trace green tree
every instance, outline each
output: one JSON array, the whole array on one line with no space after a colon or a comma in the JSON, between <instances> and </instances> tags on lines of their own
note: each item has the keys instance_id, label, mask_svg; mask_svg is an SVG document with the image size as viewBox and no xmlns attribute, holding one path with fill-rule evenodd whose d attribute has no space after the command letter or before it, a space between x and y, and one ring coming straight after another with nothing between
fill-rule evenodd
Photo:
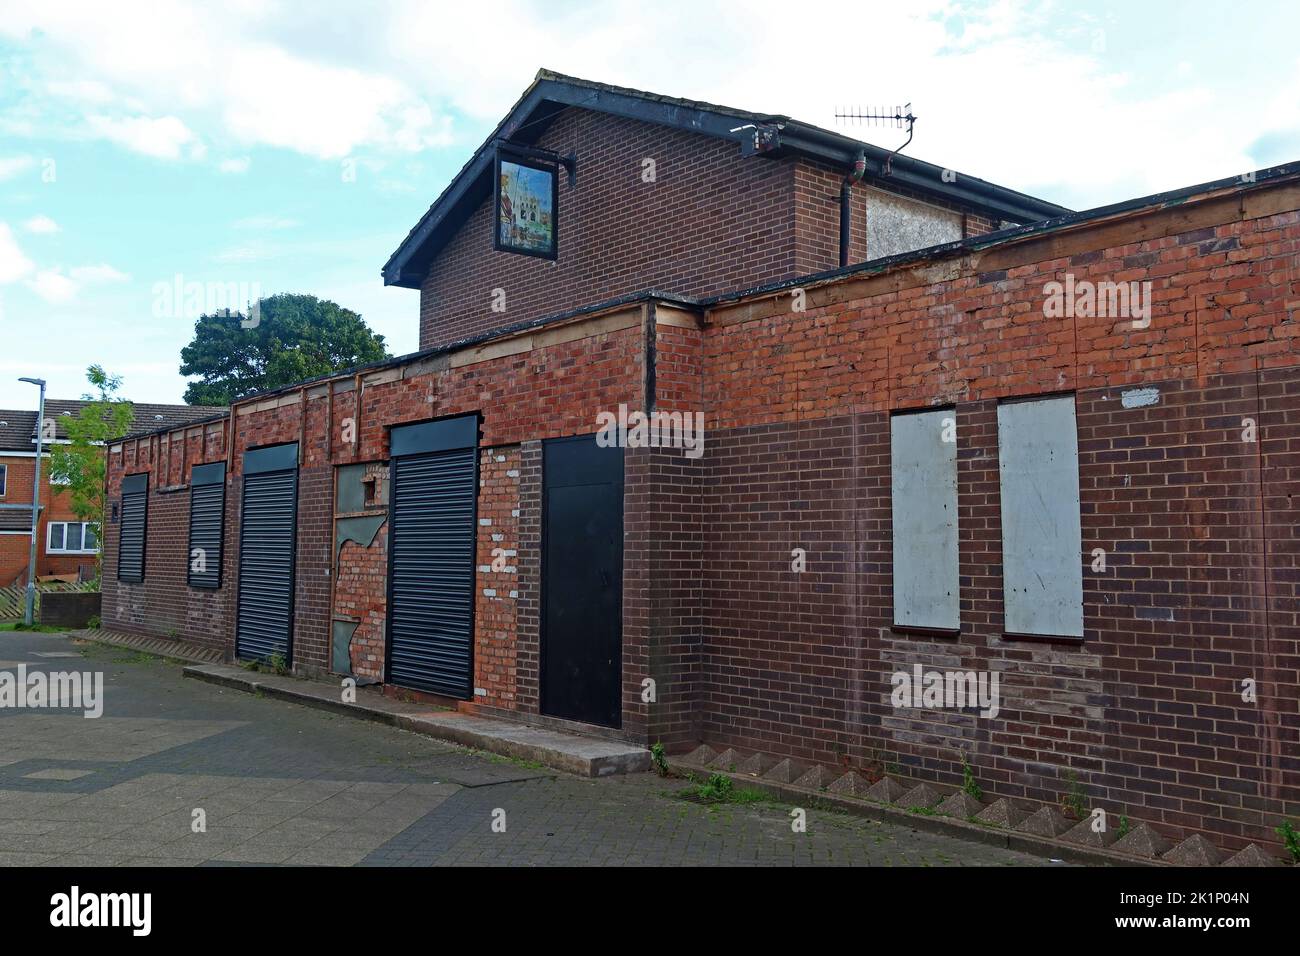
<instances>
[{"instance_id":1,"label":"green tree","mask_svg":"<svg viewBox=\"0 0 1300 956\"><path fill-rule=\"evenodd\" d=\"M97 541L101 541L105 510L106 444L127 435L134 418L132 403L117 396L122 378L108 374L102 366L95 364L87 369L87 379L94 391L82 396L89 404L82 407L79 414L60 419L70 443L51 445L50 471L52 481L66 486L70 507L78 519L91 524Z\"/></svg>"},{"instance_id":2,"label":"green tree","mask_svg":"<svg viewBox=\"0 0 1300 956\"><path fill-rule=\"evenodd\" d=\"M181 374L200 378L188 386L183 399L191 405L228 405L238 398L388 357L383 336L373 333L357 313L312 295L280 294L260 300L254 313L246 320L235 314L202 315L196 322L194 340L182 350Z\"/></svg>"}]
</instances>

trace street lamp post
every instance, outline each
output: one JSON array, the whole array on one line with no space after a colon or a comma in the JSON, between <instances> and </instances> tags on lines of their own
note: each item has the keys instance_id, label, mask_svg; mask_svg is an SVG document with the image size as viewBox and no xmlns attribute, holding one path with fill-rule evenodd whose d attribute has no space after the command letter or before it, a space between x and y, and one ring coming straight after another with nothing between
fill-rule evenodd
<instances>
[{"instance_id":1,"label":"street lamp post","mask_svg":"<svg viewBox=\"0 0 1300 956\"><path fill-rule=\"evenodd\" d=\"M27 377L21 377L20 381L39 386L40 392L38 410L36 452L33 485L33 500L31 518L31 534L24 622L30 627L34 622L34 611L36 587L36 567L40 505L41 462L43 449L44 419L44 409L46 380Z\"/></svg>"}]
</instances>

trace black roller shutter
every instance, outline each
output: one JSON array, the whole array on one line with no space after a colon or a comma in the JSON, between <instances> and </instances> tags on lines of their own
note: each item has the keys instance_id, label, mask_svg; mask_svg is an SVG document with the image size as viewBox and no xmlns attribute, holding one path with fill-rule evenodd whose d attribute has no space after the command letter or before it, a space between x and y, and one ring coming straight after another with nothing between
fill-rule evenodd
<instances>
[{"instance_id":1,"label":"black roller shutter","mask_svg":"<svg viewBox=\"0 0 1300 956\"><path fill-rule=\"evenodd\" d=\"M237 656L243 659L266 659L276 654L290 663L293 612L297 487L297 443L245 452L241 516L236 642Z\"/></svg>"},{"instance_id":2,"label":"black roller shutter","mask_svg":"<svg viewBox=\"0 0 1300 956\"><path fill-rule=\"evenodd\" d=\"M144 576L147 518L148 474L138 474L124 477L122 485L118 563L118 579L127 582L141 582Z\"/></svg>"},{"instance_id":3,"label":"black roller shutter","mask_svg":"<svg viewBox=\"0 0 1300 956\"><path fill-rule=\"evenodd\" d=\"M400 686L465 699L472 695L477 465L477 416L392 429L392 496L390 526L390 603L387 681Z\"/></svg>"},{"instance_id":4,"label":"black roller shutter","mask_svg":"<svg viewBox=\"0 0 1300 956\"><path fill-rule=\"evenodd\" d=\"M224 520L225 486L225 462L212 463L192 468L188 561L188 584L195 588L219 589L221 585L221 572ZM195 570L198 557L202 559L203 570Z\"/></svg>"}]
</instances>

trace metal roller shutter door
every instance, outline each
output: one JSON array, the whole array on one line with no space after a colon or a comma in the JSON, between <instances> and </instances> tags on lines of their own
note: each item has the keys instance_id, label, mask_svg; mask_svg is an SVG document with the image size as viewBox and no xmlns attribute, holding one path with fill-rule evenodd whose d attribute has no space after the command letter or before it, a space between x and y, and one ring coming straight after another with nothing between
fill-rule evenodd
<instances>
[{"instance_id":1,"label":"metal roller shutter door","mask_svg":"<svg viewBox=\"0 0 1300 956\"><path fill-rule=\"evenodd\" d=\"M223 462L210 465L196 466L192 469L188 564L188 584L193 587L209 589L220 589L224 518L225 488L225 466Z\"/></svg>"},{"instance_id":2,"label":"metal roller shutter door","mask_svg":"<svg viewBox=\"0 0 1300 956\"><path fill-rule=\"evenodd\" d=\"M276 653L290 661L293 606L297 473L297 469L244 475L240 543L236 645L239 658L265 659Z\"/></svg>"},{"instance_id":3,"label":"metal roller shutter door","mask_svg":"<svg viewBox=\"0 0 1300 956\"><path fill-rule=\"evenodd\" d=\"M121 507L118 564L118 580L130 582L142 582L144 574L146 529L147 525L147 475L131 476L124 480Z\"/></svg>"},{"instance_id":4,"label":"metal roller shutter door","mask_svg":"<svg viewBox=\"0 0 1300 956\"><path fill-rule=\"evenodd\" d=\"M399 686L465 699L471 696L477 468L477 449L473 447L394 457L392 490L389 651L387 657L388 681Z\"/></svg>"}]
</instances>

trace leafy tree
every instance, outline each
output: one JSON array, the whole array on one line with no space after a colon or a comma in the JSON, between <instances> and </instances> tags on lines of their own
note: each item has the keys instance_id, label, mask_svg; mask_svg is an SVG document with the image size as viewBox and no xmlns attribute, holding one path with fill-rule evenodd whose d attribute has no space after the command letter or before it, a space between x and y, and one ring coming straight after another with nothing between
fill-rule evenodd
<instances>
[{"instance_id":1,"label":"leafy tree","mask_svg":"<svg viewBox=\"0 0 1300 956\"><path fill-rule=\"evenodd\" d=\"M234 313L203 315L196 321L193 341L182 349L181 374L201 378L187 387L183 400L192 405L226 405L244 396L389 357L382 336L372 332L357 313L312 295L280 294L260 300L254 312L246 319Z\"/></svg>"},{"instance_id":2,"label":"leafy tree","mask_svg":"<svg viewBox=\"0 0 1300 956\"><path fill-rule=\"evenodd\" d=\"M121 383L121 377L108 374L102 366L95 364L87 369L87 379L95 392L82 395L89 404L82 407L79 414L61 419L69 443L51 445L50 473L52 481L65 485L71 509L78 519L91 524L97 541L101 541L105 509L106 445L128 433L134 418L132 403L117 396Z\"/></svg>"}]
</instances>

